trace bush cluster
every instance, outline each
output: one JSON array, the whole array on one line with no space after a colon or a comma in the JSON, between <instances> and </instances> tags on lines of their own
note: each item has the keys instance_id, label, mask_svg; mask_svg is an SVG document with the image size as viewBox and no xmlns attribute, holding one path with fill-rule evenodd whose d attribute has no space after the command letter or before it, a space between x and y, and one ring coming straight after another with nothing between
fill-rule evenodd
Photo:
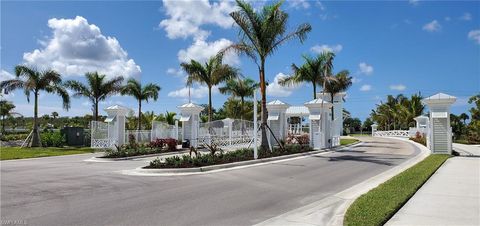
<instances>
[{"instance_id":1,"label":"bush cluster","mask_svg":"<svg viewBox=\"0 0 480 226\"><path fill-rule=\"evenodd\" d=\"M144 168L186 168L201 167L205 166L223 164L242 161L253 160L254 158L253 154L253 149L249 148L245 148L230 152L225 152L221 151L216 153L202 154L198 153L194 158L190 155L177 156L166 158L164 162L163 162L158 158L152 161ZM259 150L258 157L261 158L266 158L278 156L312 151L312 149L308 146L304 146L296 144L291 145L287 145L283 148L276 148L272 151L264 150Z\"/></svg>"},{"instance_id":2,"label":"bush cluster","mask_svg":"<svg viewBox=\"0 0 480 226\"><path fill-rule=\"evenodd\" d=\"M421 144L425 146L427 146L426 143L426 139L425 135L420 133L421 132L417 132L415 136L416 137L410 137L409 139L413 141Z\"/></svg>"},{"instance_id":3,"label":"bush cluster","mask_svg":"<svg viewBox=\"0 0 480 226\"><path fill-rule=\"evenodd\" d=\"M173 138L161 139L157 139L147 144L141 144L137 143L134 136L128 136L128 143L120 146L116 146L115 149L110 149L106 150L103 157L108 158L118 158L136 156L168 152L172 152L177 150L176 145L177 141Z\"/></svg>"},{"instance_id":4,"label":"bush cluster","mask_svg":"<svg viewBox=\"0 0 480 226\"><path fill-rule=\"evenodd\" d=\"M42 146L47 147L61 147L65 145L66 144L66 140L64 136L59 132L45 132L41 134L41 140Z\"/></svg>"}]
</instances>

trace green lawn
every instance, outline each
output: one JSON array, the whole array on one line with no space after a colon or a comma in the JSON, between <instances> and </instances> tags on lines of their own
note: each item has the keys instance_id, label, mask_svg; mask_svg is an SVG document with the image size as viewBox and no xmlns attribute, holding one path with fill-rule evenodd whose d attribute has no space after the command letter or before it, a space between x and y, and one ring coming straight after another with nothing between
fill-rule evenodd
<instances>
[{"instance_id":1,"label":"green lawn","mask_svg":"<svg viewBox=\"0 0 480 226\"><path fill-rule=\"evenodd\" d=\"M358 134L360 133L354 134L347 134L350 136L354 136L352 137L359 136L371 136L371 132L365 132L362 134Z\"/></svg>"},{"instance_id":2,"label":"green lawn","mask_svg":"<svg viewBox=\"0 0 480 226\"><path fill-rule=\"evenodd\" d=\"M415 193L428 179L450 156L448 155L430 155L429 157L375 188L371 190L367 193L359 197L348 209L344 219L344 225L373 226L385 224Z\"/></svg>"},{"instance_id":3,"label":"green lawn","mask_svg":"<svg viewBox=\"0 0 480 226\"><path fill-rule=\"evenodd\" d=\"M0 147L0 160L22 159L27 158L33 158L44 157L55 156L66 155L79 154L90 153L94 152L94 149L87 147L75 148L77 147L71 147L59 148L55 147L35 148L30 148L8 147Z\"/></svg>"},{"instance_id":4,"label":"green lawn","mask_svg":"<svg viewBox=\"0 0 480 226\"><path fill-rule=\"evenodd\" d=\"M358 141L357 139L341 139L340 141L340 145L346 145L354 143Z\"/></svg>"}]
</instances>

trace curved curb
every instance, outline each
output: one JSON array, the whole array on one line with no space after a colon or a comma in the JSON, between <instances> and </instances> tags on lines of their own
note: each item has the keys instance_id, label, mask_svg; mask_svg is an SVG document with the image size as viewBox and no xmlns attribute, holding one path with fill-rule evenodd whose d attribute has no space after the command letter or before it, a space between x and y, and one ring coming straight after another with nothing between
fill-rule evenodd
<instances>
[{"instance_id":1,"label":"curved curb","mask_svg":"<svg viewBox=\"0 0 480 226\"><path fill-rule=\"evenodd\" d=\"M130 160L146 158L153 157L159 157L167 155L184 154L190 152L188 151L180 151L178 152L171 152L159 153L144 155L139 156L135 156L116 158L108 158L98 157L94 157L87 159L86 159L82 161L91 162L113 162Z\"/></svg>"},{"instance_id":2,"label":"curved curb","mask_svg":"<svg viewBox=\"0 0 480 226\"><path fill-rule=\"evenodd\" d=\"M364 181L338 193L324 198L318 201L269 219L256 225L343 225L344 216L350 205L360 196L414 165L426 158L430 154L430 150L424 146L409 140L398 138L390 138L404 141L413 144L414 148L421 152L397 166Z\"/></svg>"},{"instance_id":3,"label":"curved curb","mask_svg":"<svg viewBox=\"0 0 480 226\"><path fill-rule=\"evenodd\" d=\"M238 169L243 168L263 165L273 163L287 161L304 158L315 155L320 154L329 153L329 152L342 150L345 148L363 143L357 140L357 142L347 145L335 147L336 148L318 150L307 152L267 158L261 159L243 161L224 164L215 165L193 168L179 168L157 169L147 169L140 167L135 169L129 170L123 170L119 172L126 175L145 176L165 176L186 175L190 175L210 173L228 170Z\"/></svg>"}]
</instances>

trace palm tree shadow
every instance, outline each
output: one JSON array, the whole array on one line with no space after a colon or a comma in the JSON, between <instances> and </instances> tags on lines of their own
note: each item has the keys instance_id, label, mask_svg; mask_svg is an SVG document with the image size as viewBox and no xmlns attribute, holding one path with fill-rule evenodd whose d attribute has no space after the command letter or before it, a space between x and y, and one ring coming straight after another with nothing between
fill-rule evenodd
<instances>
[{"instance_id":1,"label":"palm tree shadow","mask_svg":"<svg viewBox=\"0 0 480 226\"><path fill-rule=\"evenodd\" d=\"M329 162L348 161L366 162L371 163L382 165L390 166L394 165L393 160L402 159L404 158L394 157L379 157L367 155L358 156L354 155L342 155L340 156L329 156L331 157L325 156L312 156L315 157L324 159L328 159Z\"/></svg>"}]
</instances>

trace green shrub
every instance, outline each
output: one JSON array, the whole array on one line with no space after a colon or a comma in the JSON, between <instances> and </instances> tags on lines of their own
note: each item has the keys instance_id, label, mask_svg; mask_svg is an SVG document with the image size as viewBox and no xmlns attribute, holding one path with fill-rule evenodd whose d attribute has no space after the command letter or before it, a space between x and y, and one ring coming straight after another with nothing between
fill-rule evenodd
<instances>
[{"instance_id":1,"label":"green shrub","mask_svg":"<svg viewBox=\"0 0 480 226\"><path fill-rule=\"evenodd\" d=\"M11 134L5 134L0 136L0 140L3 141L10 141L21 140L25 140L27 138L28 134L24 133L13 133Z\"/></svg>"},{"instance_id":2,"label":"green shrub","mask_svg":"<svg viewBox=\"0 0 480 226\"><path fill-rule=\"evenodd\" d=\"M59 132L45 132L41 134L41 138L42 146L47 147L61 147L65 145L66 141L65 142L65 137Z\"/></svg>"},{"instance_id":3,"label":"green shrub","mask_svg":"<svg viewBox=\"0 0 480 226\"><path fill-rule=\"evenodd\" d=\"M417 132L415 136L416 137L410 137L409 139L413 141L421 144L425 146L427 146L426 143L426 137L422 134L418 132Z\"/></svg>"}]
</instances>

